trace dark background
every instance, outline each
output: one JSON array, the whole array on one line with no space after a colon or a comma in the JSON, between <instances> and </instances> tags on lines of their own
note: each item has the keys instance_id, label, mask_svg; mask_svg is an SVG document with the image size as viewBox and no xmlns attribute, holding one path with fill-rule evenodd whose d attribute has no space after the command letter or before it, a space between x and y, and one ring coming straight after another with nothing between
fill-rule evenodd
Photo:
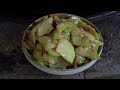
<instances>
[{"instance_id":1,"label":"dark background","mask_svg":"<svg viewBox=\"0 0 120 90\"><path fill-rule=\"evenodd\" d=\"M2 0L3 2L0 3L0 16L8 17L21 18L29 19L33 19L33 20L50 13L70 13L82 16L85 17L83 16L88 16L96 14L110 10L111 10L111 6L113 9L118 7L120 5L115 5L114 3L116 2L113 2L110 4L111 1L107 2L107 3L103 1L99 0L91 0L93 1L89 0L90 1L86 0L26 0L18 1L20 0L12 1L13 0L8 1ZM114 5L116 6L113 6Z\"/></svg>"}]
</instances>

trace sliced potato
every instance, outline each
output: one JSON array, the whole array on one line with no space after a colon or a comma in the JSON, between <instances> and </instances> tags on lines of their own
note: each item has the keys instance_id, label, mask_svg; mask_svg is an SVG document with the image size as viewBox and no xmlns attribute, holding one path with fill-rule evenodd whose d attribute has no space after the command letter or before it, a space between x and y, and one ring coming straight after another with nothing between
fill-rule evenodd
<instances>
[{"instance_id":1,"label":"sliced potato","mask_svg":"<svg viewBox=\"0 0 120 90\"><path fill-rule=\"evenodd\" d=\"M32 50L35 46L36 42L36 36L35 35L36 31L34 30L30 31L29 29L26 33L28 37L27 38L26 42L24 42L28 50L28 46L30 50L30 47ZM29 34L28 32L29 30Z\"/></svg>"},{"instance_id":2,"label":"sliced potato","mask_svg":"<svg viewBox=\"0 0 120 90\"><path fill-rule=\"evenodd\" d=\"M77 25L79 21L78 19L68 19L68 21L70 21Z\"/></svg>"},{"instance_id":3,"label":"sliced potato","mask_svg":"<svg viewBox=\"0 0 120 90\"><path fill-rule=\"evenodd\" d=\"M63 37L62 33L61 33L56 30L54 33L53 38L54 39L59 39L63 38Z\"/></svg>"},{"instance_id":4,"label":"sliced potato","mask_svg":"<svg viewBox=\"0 0 120 90\"><path fill-rule=\"evenodd\" d=\"M72 37L72 41L73 45L80 46L82 45L82 38L81 37L73 36Z\"/></svg>"},{"instance_id":5,"label":"sliced potato","mask_svg":"<svg viewBox=\"0 0 120 90\"><path fill-rule=\"evenodd\" d=\"M69 21L65 21L60 23L57 25L57 28L58 32L61 32L66 29L71 28L75 26L76 26L73 22Z\"/></svg>"},{"instance_id":6,"label":"sliced potato","mask_svg":"<svg viewBox=\"0 0 120 90\"><path fill-rule=\"evenodd\" d=\"M70 38L70 33L68 32L61 32L55 31L53 37L54 41L56 39L60 39L65 38L69 40Z\"/></svg>"},{"instance_id":7,"label":"sliced potato","mask_svg":"<svg viewBox=\"0 0 120 90\"><path fill-rule=\"evenodd\" d=\"M76 55L74 63L74 65L80 65L84 62L85 58L81 56L77 55Z\"/></svg>"},{"instance_id":8,"label":"sliced potato","mask_svg":"<svg viewBox=\"0 0 120 90\"><path fill-rule=\"evenodd\" d=\"M54 39L53 40L52 39L53 43L58 44L58 40Z\"/></svg>"},{"instance_id":9,"label":"sliced potato","mask_svg":"<svg viewBox=\"0 0 120 90\"><path fill-rule=\"evenodd\" d=\"M90 47L85 48L87 47L79 47L75 49L76 54L81 56L90 58L91 60L100 59L100 55L99 57L98 53L97 53Z\"/></svg>"},{"instance_id":10,"label":"sliced potato","mask_svg":"<svg viewBox=\"0 0 120 90\"><path fill-rule=\"evenodd\" d=\"M51 32L52 29L53 31L53 25L52 27L53 22L53 18L51 17L47 19L42 22L41 23L37 28L38 29L37 32L37 37L39 37L47 34Z\"/></svg>"},{"instance_id":11,"label":"sliced potato","mask_svg":"<svg viewBox=\"0 0 120 90\"><path fill-rule=\"evenodd\" d=\"M40 44L36 44L36 46L34 50L38 51L39 52L44 52L44 47Z\"/></svg>"},{"instance_id":12,"label":"sliced potato","mask_svg":"<svg viewBox=\"0 0 120 90\"><path fill-rule=\"evenodd\" d=\"M55 51L56 50L50 49L48 50L47 51L50 56L57 57L59 57L61 55Z\"/></svg>"},{"instance_id":13,"label":"sliced potato","mask_svg":"<svg viewBox=\"0 0 120 90\"><path fill-rule=\"evenodd\" d=\"M54 43L50 43L52 42L48 43L44 45L43 45L46 51L48 50L56 47L56 44Z\"/></svg>"},{"instance_id":14,"label":"sliced potato","mask_svg":"<svg viewBox=\"0 0 120 90\"><path fill-rule=\"evenodd\" d=\"M55 64L49 64L50 68L57 69L66 69L69 64L70 63L64 60L64 59L60 57L59 59L58 57L58 62Z\"/></svg>"},{"instance_id":15,"label":"sliced potato","mask_svg":"<svg viewBox=\"0 0 120 90\"><path fill-rule=\"evenodd\" d=\"M33 57L37 60L34 61L38 64L42 65L43 67L42 63L43 64L46 66L48 66L48 62L45 61L42 55L43 52L39 51L36 49L35 49L33 53Z\"/></svg>"},{"instance_id":16,"label":"sliced potato","mask_svg":"<svg viewBox=\"0 0 120 90\"><path fill-rule=\"evenodd\" d=\"M90 45L90 41L88 37L86 38L82 38L82 42L81 46L85 47L89 47Z\"/></svg>"},{"instance_id":17,"label":"sliced potato","mask_svg":"<svg viewBox=\"0 0 120 90\"><path fill-rule=\"evenodd\" d=\"M36 41L36 30L33 29L29 34L28 37L30 42L35 45Z\"/></svg>"},{"instance_id":18,"label":"sliced potato","mask_svg":"<svg viewBox=\"0 0 120 90\"><path fill-rule=\"evenodd\" d=\"M71 35L74 36L79 36L84 35L85 32L79 28L77 27L73 27L72 32L71 30Z\"/></svg>"},{"instance_id":19,"label":"sliced potato","mask_svg":"<svg viewBox=\"0 0 120 90\"><path fill-rule=\"evenodd\" d=\"M101 38L101 36L97 33L95 29L81 20L80 20L78 25L80 25L84 30L89 32L95 36L95 39L100 40Z\"/></svg>"},{"instance_id":20,"label":"sliced potato","mask_svg":"<svg viewBox=\"0 0 120 90\"><path fill-rule=\"evenodd\" d=\"M57 58L51 56L46 53L44 53L43 56L44 60L50 64L54 64L58 62Z\"/></svg>"},{"instance_id":21,"label":"sliced potato","mask_svg":"<svg viewBox=\"0 0 120 90\"><path fill-rule=\"evenodd\" d=\"M85 34L89 39L90 40L95 40L95 38L91 33L87 32L85 32Z\"/></svg>"},{"instance_id":22,"label":"sliced potato","mask_svg":"<svg viewBox=\"0 0 120 90\"><path fill-rule=\"evenodd\" d=\"M60 54L65 60L72 64L74 60L75 56L75 53L73 45L66 39L60 39L58 45L56 49L56 52Z\"/></svg>"},{"instance_id":23,"label":"sliced potato","mask_svg":"<svg viewBox=\"0 0 120 90\"><path fill-rule=\"evenodd\" d=\"M92 41L100 46L104 44L104 43L98 40L96 40Z\"/></svg>"},{"instance_id":24,"label":"sliced potato","mask_svg":"<svg viewBox=\"0 0 120 90\"><path fill-rule=\"evenodd\" d=\"M52 37L48 36L42 36L44 37L39 37L38 39L39 43L43 45L49 43L47 42L52 42Z\"/></svg>"},{"instance_id":25,"label":"sliced potato","mask_svg":"<svg viewBox=\"0 0 120 90\"><path fill-rule=\"evenodd\" d=\"M57 22L61 22L60 18L58 16L54 16L54 21Z\"/></svg>"},{"instance_id":26,"label":"sliced potato","mask_svg":"<svg viewBox=\"0 0 120 90\"><path fill-rule=\"evenodd\" d=\"M63 33L62 31L63 38L68 39L66 40L70 40L70 33L69 32L67 33Z\"/></svg>"},{"instance_id":27,"label":"sliced potato","mask_svg":"<svg viewBox=\"0 0 120 90\"><path fill-rule=\"evenodd\" d=\"M49 49L57 47L56 46L56 44L52 42L52 37L48 36L42 36L44 37L39 37L38 39L39 43L43 46L45 50L49 50Z\"/></svg>"}]
</instances>

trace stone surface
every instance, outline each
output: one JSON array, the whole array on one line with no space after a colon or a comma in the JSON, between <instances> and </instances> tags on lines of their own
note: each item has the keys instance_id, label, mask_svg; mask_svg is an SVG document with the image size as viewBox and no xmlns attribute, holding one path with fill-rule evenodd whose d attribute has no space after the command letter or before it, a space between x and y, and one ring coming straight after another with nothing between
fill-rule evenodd
<instances>
[{"instance_id":1,"label":"stone surface","mask_svg":"<svg viewBox=\"0 0 120 90\"><path fill-rule=\"evenodd\" d=\"M83 74L79 74L64 76L60 76L48 74L41 71L37 69L31 65L20 65L18 66L17 64L16 68L15 66L13 71L9 71L8 73L8 71L4 71L1 73L0 74L0 79L83 79Z\"/></svg>"},{"instance_id":2,"label":"stone surface","mask_svg":"<svg viewBox=\"0 0 120 90\"><path fill-rule=\"evenodd\" d=\"M120 78L119 75L120 77L120 23L119 25L120 21L120 16L111 16L113 17L109 17L99 20L93 22L99 29L101 32L104 38L104 41L105 43L102 55L102 59L100 60L90 68L89 69L85 71L85 78L93 79L94 78L108 79L109 78Z\"/></svg>"},{"instance_id":3,"label":"stone surface","mask_svg":"<svg viewBox=\"0 0 120 90\"><path fill-rule=\"evenodd\" d=\"M105 43L102 55L102 59L96 62L92 67L85 71L84 72L73 75L63 76L58 76L45 73L39 70L30 64L25 57L22 52L21 47L21 42L23 33L26 28L30 23L30 22L23 20L8 19L4 18L0 18L0 79L85 79L108 79L110 78L115 79L119 79L120 77L120 57L119 59L120 51L120 16L119 12L118 14L112 14L112 15L108 17L103 16L95 18L90 19L98 28L101 32L104 38L104 41Z\"/></svg>"}]
</instances>

